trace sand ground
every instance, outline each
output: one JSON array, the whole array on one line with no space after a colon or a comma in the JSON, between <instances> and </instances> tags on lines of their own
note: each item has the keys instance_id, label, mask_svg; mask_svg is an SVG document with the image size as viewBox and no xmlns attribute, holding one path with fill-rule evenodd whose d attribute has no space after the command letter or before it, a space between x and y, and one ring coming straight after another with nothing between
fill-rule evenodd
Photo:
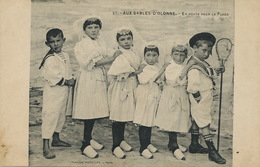
<instances>
[{"instance_id":1,"label":"sand ground","mask_svg":"<svg viewBox=\"0 0 260 167\"><path fill-rule=\"evenodd\" d=\"M159 152L154 154L154 159L148 160L139 155L139 148L138 127L131 123L128 123L126 127L125 138L128 143L134 148L134 151L126 153L126 159L118 159L112 155L111 151L112 141L111 122L107 118L97 121L94 127L93 134L93 138L105 145L105 149L98 151L100 157L96 159L91 159L81 154L80 148L83 134L83 123L77 120L73 120L68 116L66 122L61 134L62 139L73 145L69 148L53 148L53 152L57 155L55 159L47 160L42 155L41 122L40 116L41 110L42 91L38 89L34 90L31 90L30 109L30 122L29 161L30 166L105 166L123 166L127 167L134 166L158 166L199 167L209 167L220 166L220 165L208 160L207 155L185 153L186 159L185 161L181 161L174 158L172 154L167 147L168 137L167 133L161 131L157 128L153 128L152 135L152 142L159 150ZM227 159L227 164L221 166L232 167L232 142L233 134L227 133L224 128L221 134L220 141L220 154ZM190 134L183 133L178 136L179 143L184 146L188 147L190 142ZM227 120L223 119L222 124L225 127L232 125L232 119ZM216 144L217 135L213 135L213 138ZM204 147L205 143L201 140Z\"/></svg>"}]
</instances>

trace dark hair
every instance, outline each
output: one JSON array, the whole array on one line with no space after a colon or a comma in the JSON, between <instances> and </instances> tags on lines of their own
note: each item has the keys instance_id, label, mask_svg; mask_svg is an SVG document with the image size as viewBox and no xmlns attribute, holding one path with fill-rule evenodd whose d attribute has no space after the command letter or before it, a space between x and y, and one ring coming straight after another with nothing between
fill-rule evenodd
<instances>
[{"instance_id":1,"label":"dark hair","mask_svg":"<svg viewBox=\"0 0 260 167\"><path fill-rule=\"evenodd\" d=\"M121 32L117 32L116 37L118 43L119 37L128 35L132 36L133 39L133 32L132 34L131 30L126 29L122 29L122 30L119 31Z\"/></svg>"},{"instance_id":2,"label":"dark hair","mask_svg":"<svg viewBox=\"0 0 260 167\"><path fill-rule=\"evenodd\" d=\"M157 46L153 45L149 45L145 47L144 50L144 54L145 56L146 52L150 51L154 51L155 52L159 55L159 50Z\"/></svg>"},{"instance_id":3,"label":"dark hair","mask_svg":"<svg viewBox=\"0 0 260 167\"><path fill-rule=\"evenodd\" d=\"M186 54L187 55L188 54L188 50L187 47L186 47L183 45L175 45L177 46L173 46L171 53L176 52L182 52Z\"/></svg>"},{"instance_id":4,"label":"dark hair","mask_svg":"<svg viewBox=\"0 0 260 167\"><path fill-rule=\"evenodd\" d=\"M83 25L83 29L85 32L86 27L89 25L95 24L99 25L100 29L102 28L102 23L100 19L96 18L90 18L86 20Z\"/></svg>"},{"instance_id":5,"label":"dark hair","mask_svg":"<svg viewBox=\"0 0 260 167\"><path fill-rule=\"evenodd\" d=\"M199 40L195 42L197 43L193 44L197 47L203 46L201 45L203 44L207 44L209 48L210 47L213 47L214 43L210 41L206 40Z\"/></svg>"},{"instance_id":6,"label":"dark hair","mask_svg":"<svg viewBox=\"0 0 260 167\"><path fill-rule=\"evenodd\" d=\"M54 29L49 30L46 35L46 41L49 42L50 37L58 37L56 36L61 35L62 38L64 38L64 36L62 30L61 30L57 28L52 28Z\"/></svg>"}]
</instances>

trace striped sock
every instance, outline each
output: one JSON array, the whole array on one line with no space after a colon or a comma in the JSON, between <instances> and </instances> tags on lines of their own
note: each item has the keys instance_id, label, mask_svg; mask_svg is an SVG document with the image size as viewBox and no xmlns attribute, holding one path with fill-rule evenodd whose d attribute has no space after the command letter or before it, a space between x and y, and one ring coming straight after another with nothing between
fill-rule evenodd
<instances>
[{"instance_id":1,"label":"striped sock","mask_svg":"<svg viewBox=\"0 0 260 167\"><path fill-rule=\"evenodd\" d=\"M199 129L191 129L191 134L198 135L199 135Z\"/></svg>"},{"instance_id":2,"label":"striped sock","mask_svg":"<svg viewBox=\"0 0 260 167\"><path fill-rule=\"evenodd\" d=\"M212 139L211 134L206 134L208 135L203 135L203 137L206 143L207 142L212 142Z\"/></svg>"}]
</instances>

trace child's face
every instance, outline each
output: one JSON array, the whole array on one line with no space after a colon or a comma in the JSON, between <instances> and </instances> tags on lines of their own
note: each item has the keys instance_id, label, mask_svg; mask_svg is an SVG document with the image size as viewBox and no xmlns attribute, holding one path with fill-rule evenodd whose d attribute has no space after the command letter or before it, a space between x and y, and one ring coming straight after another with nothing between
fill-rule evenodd
<instances>
[{"instance_id":1,"label":"child's face","mask_svg":"<svg viewBox=\"0 0 260 167\"><path fill-rule=\"evenodd\" d=\"M173 51L175 52L172 52L171 56L173 60L174 60L176 64L182 64L187 57L186 53L177 51Z\"/></svg>"},{"instance_id":2,"label":"child's face","mask_svg":"<svg viewBox=\"0 0 260 167\"><path fill-rule=\"evenodd\" d=\"M62 49L64 43L66 39L64 38L62 38L62 37L60 34L55 37L51 36L48 41L45 42L47 46L51 48L51 50L55 53L60 53Z\"/></svg>"},{"instance_id":3,"label":"child's face","mask_svg":"<svg viewBox=\"0 0 260 167\"><path fill-rule=\"evenodd\" d=\"M144 60L145 60L147 64L152 65L153 65L158 62L158 58L159 56L157 52L153 51L149 51L147 52L146 52L144 56Z\"/></svg>"},{"instance_id":4,"label":"child's face","mask_svg":"<svg viewBox=\"0 0 260 167\"><path fill-rule=\"evenodd\" d=\"M92 25L88 25L85 29L86 30L84 30L86 35L87 35L92 39L97 39L97 38L99 34L100 28L100 26L96 24L90 24Z\"/></svg>"},{"instance_id":5,"label":"child's face","mask_svg":"<svg viewBox=\"0 0 260 167\"><path fill-rule=\"evenodd\" d=\"M208 44L204 43L203 42L202 46L198 47L195 45L194 46L194 56L195 56L201 60L203 60L207 59L212 52L212 47L209 47Z\"/></svg>"},{"instance_id":6,"label":"child's face","mask_svg":"<svg viewBox=\"0 0 260 167\"><path fill-rule=\"evenodd\" d=\"M130 49L133 43L133 39L131 35L123 35L125 36L121 36L118 38L118 42L119 46L120 46L125 49Z\"/></svg>"}]
</instances>

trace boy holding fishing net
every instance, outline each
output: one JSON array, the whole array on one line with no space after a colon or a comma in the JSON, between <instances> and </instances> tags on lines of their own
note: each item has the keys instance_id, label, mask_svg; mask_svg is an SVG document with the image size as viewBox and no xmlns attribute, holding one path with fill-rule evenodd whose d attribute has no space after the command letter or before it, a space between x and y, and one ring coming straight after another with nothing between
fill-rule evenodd
<instances>
[{"instance_id":1,"label":"boy holding fishing net","mask_svg":"<svg viewBox=\"0 0 260 167\"><path fill-rule=\"evenodd\" d=\"M220 72L224 72L224 67L213 69L205 60L211 55L213 47L217 39L210 33L198 33L192 37L189 41L190 47L192 47L194 51L193 55L189 61L188 66L189 66L187 74L188 79L188 83L187 90L188 91L191 105L191 114L194 121L194 125L199 127L201 129L203 137L205 141L208 148L208 152L209 159L219 164L225 164L226 160L220 155L214 146L210 132L211 115L211 111L213 102L213 91L215 84L214 79L216 79L216 75Z\"/></svg>"}]
</instances>

